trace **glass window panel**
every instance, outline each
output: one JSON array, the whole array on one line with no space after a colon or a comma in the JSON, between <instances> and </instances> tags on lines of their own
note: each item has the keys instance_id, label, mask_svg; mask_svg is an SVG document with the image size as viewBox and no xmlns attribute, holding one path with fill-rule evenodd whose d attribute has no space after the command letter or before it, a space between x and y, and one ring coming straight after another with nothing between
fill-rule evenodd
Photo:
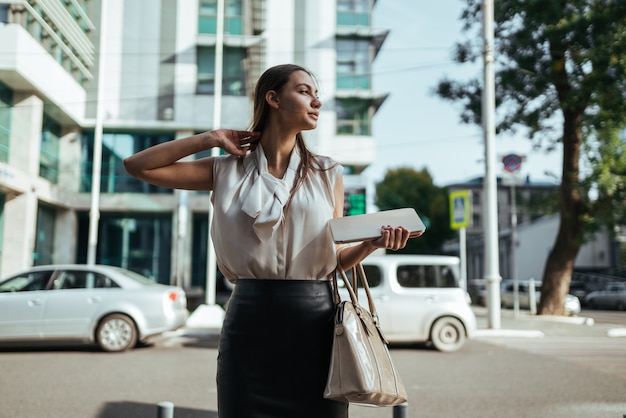
<instances>
[{"instance_id":1,"label":"glass window panel","mask_svg":"<svg viewBox=\"0 0 626 418\"><path fill-rule=\"evenodd\" d=\"M100 185L102 193L122 193L126 192L133 193L173 193L172 189L157 187L136 179L127 174L123 166L123 161L126 157L151 146L171 140L175 134L121 133L103 133L101 181ZM82 165L81 192L90 192L92 183L93 133L84 133L82 137Z\"/></svg>"},{"instance_id":2,"label":"glass window panel","mask_svg":"<svg viewBox=\"0 0 626 418\"><path fill-rule=\"evenodd\" d=\"M105 288L112 288L119 287L113 280L106 276L96 272L79 270L67 270L62 272L55 278L52 289L82 289Z\"/></svg>"},{"instance_id":3,"label":"glass window panel","mask_svg":"<svg viewBox=\"0 0 626 418\"><path fill-rule=\"evenodd\" d=\"M365 272L369 287L374 288L380 286L382 279L382 274L380 268L377 266L364 264L363 267ZM340 273L337 273L337 279L338 287L345 288L345 284L343 279ZM353 276L353 272L351 268L350 270L346 271L346 276L352 285ZM363 288L363 284L361 278L359 274L357 274L357 284L358 288Z\"/></svg>"},{"instance_id":4,"label":"glass window panel","mask_svg":"<svg viewBox=\"0 0 626 418\"><path fill-rule=\"evenodd\" d=\"M53 263L54 237L55 233L56 214L56 210L49 206L40 203L38 207L37 218L37 223L35 241L35 251L33 255L33 265L43 265Z\"/></svg>"},{"instance_id":5,"label":"glass window panel","mask_svg":"<svg viewBox=\"0 0 626 418\"><path fill-rule=\"evenodd\" d=\"M169 284L171 273L172 213L148 214L137 214L103 213L100 218L98 235L99 239L96 254L96 263L122 267L136 272L154 280L159 283ZM80 263L86 262L87 257L89 222L89 212L80 212L78 216L79 229L76 261ZM114 283L103 283L100 287L115 287Z\"/></svg>"},{"instance_id":6,"label":"glass window panel","mask_svg":"<svg viewBox=\"0 0 626 418\"><path fill-rule=\"evenodd\" d=\"M360 135L367 136L371 135L370 103L368 100L352 99L336 99L337 129L337 134Z\"/></svg>"},{"instance_id":7,"label":"glass window panel","mask_svg":"<svg viewBox=\"0 0 626 418\"><path fill-rule=\"evenodd\" d=\"M223 74L222 87L224 95L233 96L241 96L245 95L245 79L244 62L246 55L245 48L225 47L223 51ZM215 64L215 47L198 47L197 51L198 73L198 81L197 92L200 94L214 94L214 90L215 76L214 72Z\"/></svg>"},{"instance_id":8,"label":"glass window panel","mask_svg":"<svg viewBox=\"0 0 626 418\"><path fill-rule=\"evenodd\" d=\"M337 89L370 89L371 61L371 46L368 40L355 38L339 38L336 40L337 58L336 68L337 80Z\"/></svg>"},{"instance_id":9,"label":"glass window panel","mask_svg":"<svg viewBox=\"0 0 626 418\"><path fill-rule=\"evenodd\" d=\"M44 113L43 118L40 149L40 160L39 175L44 178L54 183L58 183L59 156L61 129L60 125L46 114Z\"/></svg>"},{"instance_id":10,"label":"glass window panel","mask_svg":"<svg viewBox=\"0 0 626 418\"><path fill-rule=\"evenodd\" d=\"M224 14L224 33L238 35L243 34L242 0L227 0L225 5ZM198 33L215 34L217 30L217 0L201 0L199 7Z\"/></svg>"},{"instance_id":11,"label":"glass window panel","mask_svg":"<svg viewBox=\"0 0 626 418\"><path fill-rule=\"evenodd\" d=\"M11 112L13 100L13 91L0 82L0 162L7 162L9 155L9 143L11 123Z\"/></svg>"},{"instance_id":12,"label":"glass window panel","mask_svg":"<svg viewBox=\"0 0 626 418\"><path fill-rule=\"evenodd\" d=\"M54 270L45 270L21 275L11 278L0 285L0 293L6 292L29 291L34 291L45 290L49 280Z\"/></svg>"},{"instance_id":13,"label":"glass window panel","mask_svg":"<svg viewBox=\"0 0 626 418\"><path fill-rule=\"evenodd\" d=\"M397 272L397 276L398 282L401 286L411 288L442 287L458 287L458 280L451 267L447 266L433 265L403 265L398 267Z\"/></svg>"}]
</instances>

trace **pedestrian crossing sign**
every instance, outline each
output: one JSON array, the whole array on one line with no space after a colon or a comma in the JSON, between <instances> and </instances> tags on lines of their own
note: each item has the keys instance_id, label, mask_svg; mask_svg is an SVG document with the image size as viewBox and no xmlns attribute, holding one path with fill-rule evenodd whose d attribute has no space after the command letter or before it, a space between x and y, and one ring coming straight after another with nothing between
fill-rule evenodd
<instances>
[{"instance_id":1,"label":"pedestrian crossing sign","mask_svg":"<svg viewBox=\"0 0 626 418\"><path fill-rule=\"evenodd\" d=\"M471 208L470 195L468 190L463 190L450 193L449 197L450 211L450 227L453 229L457 229L466 228L470 223L470 210Z\"/></svg>"}]
</instances>

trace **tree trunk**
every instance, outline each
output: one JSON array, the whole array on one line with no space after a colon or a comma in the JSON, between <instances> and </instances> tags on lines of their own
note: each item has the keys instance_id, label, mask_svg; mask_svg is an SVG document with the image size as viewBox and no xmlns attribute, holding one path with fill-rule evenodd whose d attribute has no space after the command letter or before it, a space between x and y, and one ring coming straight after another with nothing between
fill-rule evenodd
<instances>
[{"instance_id":1,"label":"tree trunk","mask_svg":"<svg viewBox=\"0 0 626 418\"><path fill-rule=\"evenodd\" d=\"M558 233L553 248L547 259L542 282L541 297L538 311L539 315L565 315L564 302L568 292L575 261L583 240L583 212L584 206L578 185L580 149L582 140L582 133L581 126L582 112L572 112L564 111L563 160L563 168L560 192L560 223Z\"/></svg>"}]
</instances>

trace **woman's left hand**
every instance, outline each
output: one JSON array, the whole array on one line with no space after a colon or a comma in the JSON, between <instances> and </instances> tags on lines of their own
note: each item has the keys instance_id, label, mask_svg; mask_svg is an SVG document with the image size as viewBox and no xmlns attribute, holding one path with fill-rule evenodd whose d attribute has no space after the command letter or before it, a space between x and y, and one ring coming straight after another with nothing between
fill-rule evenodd
<instances>
[{"instance_id":1,"label":"woman's left hand","mask_svg":"<svg viewBox=\"0 0 626 418\"><path fill-rule=\"evenodd\" d=\"M375 239L369 242L377 248L383 248L396 251L405 247L410 235L410 231L403 227L393 227L388 225L381 227L382 234L381 237Z\"/></svg>"}]
</instances>

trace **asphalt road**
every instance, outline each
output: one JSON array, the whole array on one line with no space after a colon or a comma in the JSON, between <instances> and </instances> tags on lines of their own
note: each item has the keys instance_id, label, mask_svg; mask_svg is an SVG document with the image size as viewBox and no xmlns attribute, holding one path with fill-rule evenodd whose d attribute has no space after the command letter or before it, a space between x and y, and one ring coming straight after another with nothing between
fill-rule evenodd
<instances>
[{"instance_id":1,"label":"asphalt road","mask_svg":"<svg viewBox=\"0 0 626 418\"><path fill-rule=\"evenodd\" d=\"M615 326L598 323L592 326L524 317L515 320L503 311L503 327L524 330L541 329L542 337L501 336L495 333L469 341L461 351L444 354L424 346L392 347L392 355L401 372L410 397L406 417L474 417L619 418L626 414L626 338L610 338L606 332ZM65 348L4 349L0 353L0 418L157 418L157 403L170 400L175 406L175 418L216 418L215 374L217 334L202 332L174 333L157 339L153 345L122 354L101 353L94 349ZM368 408L351 406L351 418L394 417L394 408ZM484 312L478 312L480 324L484 324Z\"/></svg>"}]
</instances>

